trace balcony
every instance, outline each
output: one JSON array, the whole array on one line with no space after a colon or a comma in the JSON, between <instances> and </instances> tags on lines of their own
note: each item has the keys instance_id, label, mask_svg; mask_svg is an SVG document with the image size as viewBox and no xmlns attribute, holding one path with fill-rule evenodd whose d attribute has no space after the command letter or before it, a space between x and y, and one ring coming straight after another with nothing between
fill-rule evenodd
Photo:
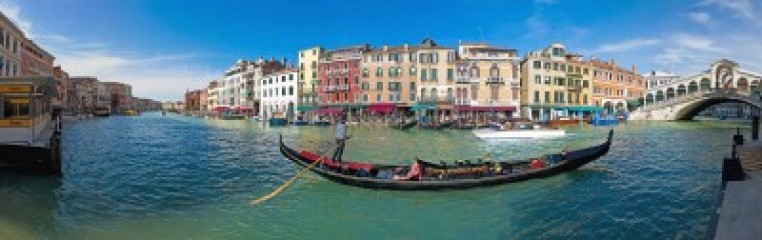
<instances>
[{"instance_id":1,"label":"balcony","mask_svg":"<svg viewBox=\"0 0 762 240\"><path fill-rule=\"evenodd\" d=\"M456 100L454 97L445 97L435 96L433 97L421 97L417 99L418 104L419 103L426 104L455 104Z\"/></svg>"},{"instance_id":2,"label":"balcony","mask_svg":"<svg viewBox=\"0 0 762 240\"><path fill-rule=\"evenodd\" d=\"M486 81L487 84L505 84L505 79L501 77L488 77Z\"/></svg>"},{"instance_id":3,"label":"balcony","mask_svg":"<svg viewBox=\"0 0 762 240\"><path fill-rule=\"evenodd\" d=\"M478 78L474 78L465 76L459 76L455 78L455 82L458 83L468 84L469 83L477 83L479 82Z\"/></svg>"},{"instance_id":4,"label":"balcony","mask_svg":"<svg viewBox=\"0 0 762 240\"><path fill-rule=\"evenodd\" d=\"M347 84L339 84L341 85L329 86L324 86L323 88L324 92L333 92L348 91L350 90L350 86Z\"/></svg>"},{"instance_id":5,"label":"balcony","mask_svg":"<svg viewBox=\"0 0 762 240\"><path fill-rule=\"evenodd\" d=\"M583 88L579 85L569 85L568 87L567 85L567 90L570 91L581 91L582 89Z\"/></svg>"}]
</instances>

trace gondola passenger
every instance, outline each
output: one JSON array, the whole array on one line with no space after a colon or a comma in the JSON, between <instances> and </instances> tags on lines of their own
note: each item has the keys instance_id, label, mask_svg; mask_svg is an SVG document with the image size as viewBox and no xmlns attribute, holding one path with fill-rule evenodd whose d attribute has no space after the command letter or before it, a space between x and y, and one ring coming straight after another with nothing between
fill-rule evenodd
<instances>
[{"instance_id":1,"label":"gondola passenger","mask_svg":"<svg viewBox=\"0 0 762 240\"><path fill-rule=\"evenodd\" d=\"M396 180L403 180L416 181L421 180L424 170L422 164L420 164L420 160L416 160L411 166L409 171L403 176L399 175L395 175L393 179Z\"/></svg>"}]
</instances>

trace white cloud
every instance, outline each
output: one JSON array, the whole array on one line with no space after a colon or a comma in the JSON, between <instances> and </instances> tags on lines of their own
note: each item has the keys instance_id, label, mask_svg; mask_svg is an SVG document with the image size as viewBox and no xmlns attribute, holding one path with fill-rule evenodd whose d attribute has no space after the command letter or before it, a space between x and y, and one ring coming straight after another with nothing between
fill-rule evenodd
<instances>
[{"instance_id":1,"label":"white cloud","mask_svg":"<svg viewBox=\"0 0 762 240\"><path fill-rule=\"evenodd\" d=\"M701 36L684 33L677 33L672 36L672 40L677 46L691 49L699 51L708 52L720 53L725 52L725 50L715 45L714 42L715 41L708 36Z\"/></svg>"},{"instance_id":2,"label":"white cloud","mask_svg":"<svg viewBox=\"0 0 762 240\"><path fill-rule=\"evenodd\" d=\"M611 43L603 44L593 51L595 53L620 52L624 52L648 46L652 46L660 43L660 39L650 38L638 38L615 43Z\"/></svg>"},{"instance_id":3,"label":"white cloud","mask_svg":"<svg viewBox=\"0 0 762 240\"><path fill-rule=\"evenodd\" d=\"M726 11L731 13L738 18L747 21L758 24L759 18L755 3L750 0L704 0L697 5L702 6L715 6Z\"/></svg>"},{"instance_id":4,"label":"white cloud","mask_svg":"<svg viewBox=\"0 0 762 240\"><path fill-rule=\"evenodd\" d=\"M147 97L159 100L180 100L187 89L199 88L205 86L207 82L219 76L220 72L195 62L199 58L199 54L185 53L180 54L168 53L157 54L126 51L108 43L100 42L84 42L79 39L55 33L40 31L31 20L23 18L21 6L12 0L0 0L0 10L10 19L15 22L28 38L32 39L56 57L56 64L60 66L72 76L94 76L103 81L114 81L127 83L133 85L133 95L141 97Z\"/></svg>"},{"instance_id":5,"label":"white cloud","mask_svg":"<svg viewBox=\"0 0 762 240\"><path fill-rule=\"evenodd\" d=\"M689 16L691 20L697 23L704 25L710 25L712 24L712 20L711 15L705 12L692 12L687 16Z\"/></svg>"}]
</instances>

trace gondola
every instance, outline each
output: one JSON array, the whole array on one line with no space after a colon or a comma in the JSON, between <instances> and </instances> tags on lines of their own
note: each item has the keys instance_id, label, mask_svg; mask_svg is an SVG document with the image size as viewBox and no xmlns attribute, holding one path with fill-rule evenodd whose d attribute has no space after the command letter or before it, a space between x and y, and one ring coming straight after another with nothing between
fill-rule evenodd
<instances>
[{"instance_id":1,"label":"gondola","mask_svg":"<svg viewBox=\"0 0 762 240\"><path fill-rule=\"evenodd\" d=\"M422 178L417 180L392 180L392 173L402 173L410 167L399 165L392 165L352 162L345 162L338 164L325 157L323 161L309 170L325 178L338 183L372 189L401 190L431 190L462 189L503 184L518 182L532 179L543 178L574 170L605 155L609 151L614 131L610 130L607 141L599 145L567 152L566 154L552 154L545 156L542 162L548 165L538 167L534 163L539 162L539 159L519 161L498 161L494 162L482 160L474 164L467 160L451 165L444 162L438 164L420 160L424 173ZM297 151L285 145L280 136L279 147L281 152L284 156L300 166L307 167L320 160L321 156L307 151Z\"/></svg>"},{"instance_id":2,"label":"gondola","mask_svg":"<svg viewBox=\"0 0 762 240\"><path fill-rule=\"evenodd\" d=\"M399 124L390 127L400 130L407 130L415 126L419 122L415 121L410 121L405 123Z\"/></svg>"}]
</instances>

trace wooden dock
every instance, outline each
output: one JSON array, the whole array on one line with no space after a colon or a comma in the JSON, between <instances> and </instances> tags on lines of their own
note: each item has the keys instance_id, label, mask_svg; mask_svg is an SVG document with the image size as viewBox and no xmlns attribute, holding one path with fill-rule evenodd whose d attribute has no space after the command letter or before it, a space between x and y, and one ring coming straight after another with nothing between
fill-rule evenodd
<instances>
[{"instance_id":1,"label":"wooden dock","mask_svg":"<svg viewBox=\"0 0 762 240\"><path fill-rule=\"evenodd\" d=\"M731 239L735 240L740 239L762 239L762 141L751 141L747 135L746 142L742 145L736 147L736 152L745 173L745 179L741 181L727 181L721 193L721 205L716 209L717 217L716 228L714 232L714 239Z\"/></svg>"}]
</instances>

